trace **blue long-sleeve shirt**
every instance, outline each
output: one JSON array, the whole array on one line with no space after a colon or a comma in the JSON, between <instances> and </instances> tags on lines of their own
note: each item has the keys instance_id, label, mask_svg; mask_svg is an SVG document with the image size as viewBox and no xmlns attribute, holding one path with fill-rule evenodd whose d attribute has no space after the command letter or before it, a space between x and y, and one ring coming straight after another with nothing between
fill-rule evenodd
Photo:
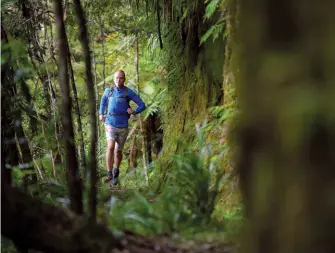
<instances>
[{"instance_id":1,"label":"blue long-sleeve shirt","mask_svg":"<svg viewBox=\"0 0 335 253\"><path fill-rule=\"evenodd\" d=\"M101 115L105 114L106 105L108 109L106 116L105 124L110 125L116 127L128 127L128 123L129 115L127 111L129 105L124 97L125 95L125 86L119 88L115 86L113 92L112 96L108 97L111 88L106 88L102 97L100 105L99 114ZM128 91L127 92L128 100L131 100L136 103L138 107L134 110L136 115L137 114L141 113L146 107L145 103L142 100L133 90L127 87ZM106 104L108 100L108 105Z\"/></svg>"}]
</instances>

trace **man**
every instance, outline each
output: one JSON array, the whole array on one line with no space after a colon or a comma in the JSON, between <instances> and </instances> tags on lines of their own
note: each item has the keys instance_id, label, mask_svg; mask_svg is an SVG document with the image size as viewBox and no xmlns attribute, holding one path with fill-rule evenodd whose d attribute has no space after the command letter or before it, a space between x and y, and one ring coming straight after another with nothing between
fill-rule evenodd
<instances>
[{"instance_id":1,"label":"man","mask_svg":"<svg viewBox=\"0 0 335 253\"><path fill-rule=\"evenodd\" d=\"M124 85L126 79L124 71L118 70L114 75L114 80L115 86L106 89L101 99L99 114L99 119L105 123L105 128L107 141L106 162L108 173L107 179L104 182L108 182L112 181L113 186L118 184L119 169L122 159L122 150L128 134L128 120L131 114L135 115L141 113L146 107L145 103L142 100L134 91ZM134 111L129 105L130 100L134 101L138 107ZM103 114L107 105L107 115ZM115 165L113 169L113 164Z\"/></svg>"}]
</instances>

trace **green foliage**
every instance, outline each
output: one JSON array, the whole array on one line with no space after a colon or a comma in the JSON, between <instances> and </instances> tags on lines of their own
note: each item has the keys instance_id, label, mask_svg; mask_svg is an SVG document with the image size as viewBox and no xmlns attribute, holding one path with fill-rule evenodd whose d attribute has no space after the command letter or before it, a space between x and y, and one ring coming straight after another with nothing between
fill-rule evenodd
<instances>
[{"instance_id":1,"label":"green foliage","mask_svg":"<svg viewBox=\"0 0 335 253\"><path fill-rule=\"evenodd\" d=\"M1 236L1 252L4 253L14 253L18 252L17 248L15 246L12 241L11 241L5 237Z\"/></svg>"},{"instance_id":2,"label":"green foliage","mask_svg":"<svg viewBox=\"0 0 335 253\"><path fill-rule=\"evenodd\" d=\"M204 17L208 19L213 15L217 8L217 6L220 1L221 0L210 0L207 5L206 8Z\"/></svg>"},{"instance_id":3,"label":"green foliage","mask_svg":"<svg viewBox=\"0 0 335 253\"><path fill-rule=\"evenodd\" d=\"M239 243L241 240L241 238L245 222L245 217L243 209L244 208L239 205L238 205L230 211L226 212L223 214L225 226L225 235L226 239L235 243Z\"/></svg>"},{"instance_id":4,"label":"green foliage","mask_svg":"<svg viewBox=\"0 0 335 253\"><path fill-rule=\"evenodd\" d=\"M118 0L106 0L85 3L89 30L95 79L97 84L98 103L103 92L103 84L111 86L116 69L124 69L127 74L126 85L135 90L139 88L141 96L148 107L142 114L145 120L150 114L159 114L163 121L160 127L164 130L164 149L159 160L153 161L149 168L150 187L146 188L141 158L141 150L138 156L138 168L132 171L127 171L127 158L125 154L121 168L121 191L111 193L109 186L99 181L99 218L103 220L105 213L112 229L125 229L144 234L165 234L180 233L189 238L201 230L211 230L214 234L222 230L225 223L227 233L237 234L242 217L238 211L224 210L231 200L222 200L222 191L229 186L231 173L227 173L229 161L227 157L227 144L221 146L218 142L218 132L223 124L229 122L238 115L234 90L228 92L232 102L213 107L221 91L222 74L221 57L224 47L223 41L220 36L226 33L224 20L215 20L215 13L223 12L224 0L207 1L204 20L206 25L194 29L201 31L211 25L201 38L199 50L194 59L191 33L199 4L195 1L174 1L170 22L162 21L161 28L165 47L160 50L157 32L156 3L148 3L148 11L141 3L137 7ZM60 119L57 112L58 104L52 104L52 116L45 121L38 117L38 133L32 133L28 115L33 109L40 114L46 114L46 101L40 76L45 76L55 89L57 102L61 101L57 76L57 42L55 37L53 19L39 21L45 29L37 32L45 63L37 64L35 70L27 53L24 34L10 26L10 32L15 33L9 44L2 47L1 64L7 64L11 58L21 71L15 73L20 95L32 94L30 99L22 100L20 107L26 114L23 118L24 129L29 141L34 160L31 164L40 170L37 189L33 189L42 200L59 206L68 207L65 166L62 161L54 164L56 156L63 153L61 142L56 141L57 123ZM87 108L87 93L85 83L85 71L82 51L78 38L78 28L71 3L67 12L66 23L82 119L85 149L88 158L89 150L90 125ZM104 126L100 124L100 148L97 153L99 176L106 174L105 159L106 140L104 134ZM139 37L139 61L140 83L135 82L135 34ZM20 168L14 168L13 172L15 184L19 184L24 174ZM89 178L85 178L84 204L87 204L87 191ZM162 17L169 15L160 0L160 13ZM195 122L208 122L201 127L197 126L194 132ZM75 143L79 147L79 134L76 130ZM20 16L18 10L14 8L12 15ZM130 124L130 129L139 123L136 120ZM2 1L11 6L15 1ZM185 31L185 38L181 39L181 31ZM8 16L6 20L9 25L12 16ZM224 207L218 207L217 202L224 203ZM110 207L106 210L106 198ZM128 140L125 150L131 145ZM17 22L21 24L23 20L19 18ZM138 133L138 141L143 137ZM159 192L151 192L159 187ZM216 44L210 41L211 36ZM75 130L78 124L74 121Z\"/></svg>"},{"instance_id":5,"label":"green foliage","mask_svg":"<svg viewBox=\"0 0 335 253\"><path fill-rule=\"evenodd\" d=\"M200 128L198 130L199 150L196 152L191 149L182 155L176 155L173 159L172 166L167 175L168 179L160 194L154 194L147 190L141 194L135 190L133 197L124 202L117 197L113 196L110 201L110 211L109 211L111 226L121 230L130 230L144 234L156 234L171 233L185 231L191 226L197 226L210 224L222 182L223 173L220 169L221 157L214 159L211 151L208 145L205 145ZM154 173L157 169L154 165L150 173ZM135 178L139 177L138 171ZM130 179L125 176L124 180ZM141 180L145 179L140 175Z\"/></svg>"},{"instance_id":6,"label":"green foliage","mask_svg":"<svg viewBox=\"0 0 335 253\"><path fill-rule=\"evenodd\" d=\"M221 35L224 30L223 36L224 40L228 35L227 31L224 31L225 27L226 27L226 20L227 20L226 16L228 15L226 11L225 12L226 6L226 1L224 0L208 0L207 3L206 9L205 11L204 20L209 20L213 17L215 12L220 11L221 11L221 16L223 16L223 18L221 17L213 24L210 27L206 32L201 38L200 43L200 45L204 43L208 38L212 37L214 42L220 35Z\"/></svg>"},{"instance_id":7,"label":"green foliage","mask_svg":"<svg viewBox=\"0 0 335 253\"><path fill-rule=\"evenodd\" d=\"M224 24L216 24L212 26L201 38L200 44L203 44L208 38L212 36L214 42L217 39L222 32L225 26ZM224 37L228 35L226 34L224 34Z\"/></svg>"}]
</instances>

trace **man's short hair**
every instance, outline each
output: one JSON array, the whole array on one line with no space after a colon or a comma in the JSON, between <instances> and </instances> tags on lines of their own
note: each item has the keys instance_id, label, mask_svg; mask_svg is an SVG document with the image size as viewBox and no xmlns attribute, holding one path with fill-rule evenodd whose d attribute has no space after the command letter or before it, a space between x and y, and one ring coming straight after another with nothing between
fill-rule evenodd
<instances>
[{"instance_id":1,"label":"man's short hair","mask_svg":"<svg viewBox=\"0 0 335 253\"><path fill-rule=\"evenodd\" d=\"M119 72L122 72L124 76L126 76L124 71L120 69L121 70L117 70L115 73L115 74Z\"/></svg>"}]
</instances>

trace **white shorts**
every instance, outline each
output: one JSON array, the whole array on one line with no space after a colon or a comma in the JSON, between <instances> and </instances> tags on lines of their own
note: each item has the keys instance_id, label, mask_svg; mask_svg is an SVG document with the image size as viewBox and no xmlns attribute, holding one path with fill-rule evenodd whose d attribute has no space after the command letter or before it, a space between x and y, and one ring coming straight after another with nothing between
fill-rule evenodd
<instances>
[{"instance_id":1,"label":"white shorts","mask_svg":"<svg viewBox=\"0 0 335 253\"><path fill-rule=\"evenodd\" d=\"M117 128L113 126L107 125L105 125L105 128L107 141L110 140L114 140L118 145L117 144L117 149L118 151L122 151L124 144L127 138L128 132L128 127L124 128Z\"/></svg>"}]
</instances>

